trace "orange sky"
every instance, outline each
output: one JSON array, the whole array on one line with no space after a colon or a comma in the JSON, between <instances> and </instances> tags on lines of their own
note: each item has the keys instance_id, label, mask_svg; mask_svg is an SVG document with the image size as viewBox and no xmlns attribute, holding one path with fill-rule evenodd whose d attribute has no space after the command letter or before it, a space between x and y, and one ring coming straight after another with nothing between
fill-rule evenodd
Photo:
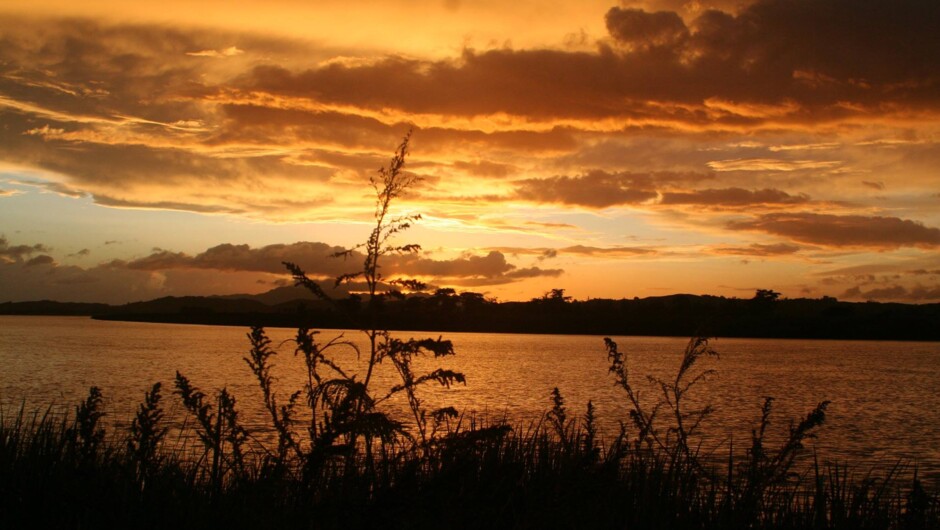
<instances>
[{"instance_id":1,"label":"orange sky","mask_svg":"<svg viewBox=\"0 0 940 530\"><path fill-rule=\"evenodd\" d=\"M424 220L401 240L423 245L422 255L388 262L388 271L507 300L528 299L558 286L577 298L650 296L684 292L749 297L756 288L772 288L791 298L829 295L848 300L940 301L940 39L935 30L940 4L928 1L822 0L590 2L358 2L355 9L340 1L192 2L169 0L153 6L126 2L13 1L0 5L0 300L130 301L168 295L260 292L284 283L280 261L294 260L321 277L342 273L346 265L324 256L366 238L372 203L367 177L386 162L405 131L415 130L407 167L423 179L398 205L402 213L422 213Z\"/></svg>"}]
</instances>

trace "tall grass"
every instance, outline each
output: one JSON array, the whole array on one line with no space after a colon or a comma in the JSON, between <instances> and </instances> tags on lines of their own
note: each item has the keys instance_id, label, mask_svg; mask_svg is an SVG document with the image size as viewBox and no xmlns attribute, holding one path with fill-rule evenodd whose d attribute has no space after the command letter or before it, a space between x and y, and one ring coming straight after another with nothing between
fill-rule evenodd
<instances>
[{"instance_id":1,"label":"tall grass","mask_svg":"<svg viewBox=\"0 0 940 530\"><path fill-rule=\"evenodd\" d=\"M820 463L798 469L791 458L798 439L819 420L815 410L794 426L783 444L770 449L760 438L770 412L769 404L756 424L751 448L740 462L728 454L726 466L707 462L675 441L659 446L625 423L621 436L606 441L594 434L592 406L574 415L558 391L547 397L545 420L525 426L464 416L446 423L421 452L398 440L377 441L370 457L360 448L311 468L308 461L290 450L280 459L276 443L265 449L237 452L232 444L232 432L213 405L204 454L193 454L162 436L160 403L153 390L147 393L129 432L106 435L92 420L101 414L99 399L86 400L70 418L21 410L0 419L0 527L13 528L131 527L135 528L200 527L260 528L293 526L305 528L428 527L461 528L829 528L916 529L937 528L940 521L937 493L925 491L917 477L897 469L885 476L856 476L845 466Z\"/></svg>"}]
</instances>

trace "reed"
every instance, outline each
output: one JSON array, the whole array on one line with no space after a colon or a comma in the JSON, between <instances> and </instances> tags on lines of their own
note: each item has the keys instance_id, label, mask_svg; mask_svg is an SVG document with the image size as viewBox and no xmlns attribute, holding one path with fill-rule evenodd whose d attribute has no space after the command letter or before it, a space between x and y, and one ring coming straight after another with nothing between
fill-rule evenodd
<instances>
[{"instance_id":1,"label":"reed","mask_svg":"<svg viewBox=\"0 0 940 530\"><path fill-rule=\"evenodd\" d=\"M351 458L329 460L312 478L302 459L291 452L275 471L268 451L246 450L236 466L230 449L226 449L217 464L209 454L186 459L183 447L144 432L161 433L161 405L150 391L137 415L158 419L149 427L140 425L109 437L96 428L97 443L85 446L79 434L89 415L62 418L48 411L29 415L23 408L0 419L0 522L5 528L115 526L146 528L221 526L252 528L297 525L310 528L421 527L474 528L594 527L603 528L814 528L929 529L940 524L937 493L926 491L918 477L898 467L885 476L857 475L843 465L816 462L808 469L799 469L787 458L803 427L818 420L812 412L791 430L791 435L779 447L749 451L746 460L738 463L729 455L726 469L691 460L685 451L639 443L625 433L612 440L597 439L590 432L590 408L579 418L559 415L563 399L558 393L547 397L546 421L524 426L473 417L456 417L423 453L401 444L379 442L369 459L361 449ZM766 407L754 430L758 437L769 413Z\"/></svg>"}]
</instances>

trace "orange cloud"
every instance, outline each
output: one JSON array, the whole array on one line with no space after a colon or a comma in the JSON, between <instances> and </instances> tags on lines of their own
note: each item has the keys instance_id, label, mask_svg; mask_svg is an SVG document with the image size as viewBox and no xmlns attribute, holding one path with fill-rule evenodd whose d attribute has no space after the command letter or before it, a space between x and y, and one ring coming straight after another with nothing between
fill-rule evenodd
<instances>
[{"instance_id":1,"label":"orange cloud","mask_svg":"<svg viewBox=\"0 0 940 530\"><path fill-rule=\"evenodd\" d=\"M539 179L524 179L514 183L515 188L512 198L536 202L555 203L600 208L629 204L635 205L653 201L658 198L656 187L694 182L711 178L710 174L700 173L660 172L652 173L610 173L602 171L593 171L578 177L559 176Z\"/></svg>"},{"instance_id":2,"label":"orange cloud","mask_svg":"<svg viewBox=\"0 0 940 530\"><path fill-rule=\"evenodd\" d=\"M536 247L532 248L520 247L497 247L490 250L513 255L535 255L542 259L549 259L554 258L561 254L614 258L619 258L643 256L649 256L657 254L657 250L645 247L626 247L622 246L606 247L601 247L581 245L575 245L566 247L554 248Z\"/></svg>"},{"instance_id":3,"label":"orange cloud","mask_svg":"<svg viewBox=\"0 0 940 530\"><path fill-rule=\"evenodd\" d=\"M717 254L730 255L755 256L760 257L790 255L797 253L801 250L800 246L783 243L771 244L751 244L746 247L715 247L710 251Z\"/></svg>"},{"instance_id":4,"label":"orange cloud","mask_svg":"<svg viewBox=\"0 0 940 530\"><path fill-rule=\"evenodd\" d=\"M663 194L660 203L664 205L698 205L718 207L750 207L762 205L767 206L782 206L809 203L810 197L804 194L792 195L781 190L773 189L751 190L736 188L726 188L724 189L708 189L685 192L668 192Z\"/></svg>"},{"instance_id":5,"label":"orange cloud","mask_svg":"<svg viewBox=\"0 0 940 530\"><path fill-rule=\"evenodd\" d=\"M774 213L762 215L750 220L730 222L728 227L733 230L759 231L787 237L800 242L838 247L849 246L868 247L878 249L893 249L903 247L935 248L940 246L940 228L928 227L919 222L892 217L870 217L855 215L840 215L805 213Z\"/></svg>"}]
</instances>

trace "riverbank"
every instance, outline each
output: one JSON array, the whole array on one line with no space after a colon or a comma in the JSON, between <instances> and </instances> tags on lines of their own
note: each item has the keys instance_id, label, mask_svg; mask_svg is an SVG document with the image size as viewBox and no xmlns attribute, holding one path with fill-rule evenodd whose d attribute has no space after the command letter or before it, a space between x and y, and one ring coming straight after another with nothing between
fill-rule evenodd
<instances>
[{"instance_id":1,"label":"riverbank","mask_svg":"<svg viewBox=\"0 0 940 530\"><path fill-rule=\"evenodd\" d=\"M517 333L687 337L695 335L747 338L940 341L940 304L854 303L831 299L740 299L709 296L683 295L618 300L598 299L582 301L546 298L523 302L493 302L476 293L455 293L450 290L442 294L383 300L378 315L386 329L449 332ZM119 306L49 302L0 303L0 314L24 314L85 315L104 320L238 326L262 325L267 327L335 329L355 328L363 318L364 304L354 297L332 303L301 297L303 291L282 288L277 294L249 295L234 297L170 297Z\"/></svg>"}]
</instances>

